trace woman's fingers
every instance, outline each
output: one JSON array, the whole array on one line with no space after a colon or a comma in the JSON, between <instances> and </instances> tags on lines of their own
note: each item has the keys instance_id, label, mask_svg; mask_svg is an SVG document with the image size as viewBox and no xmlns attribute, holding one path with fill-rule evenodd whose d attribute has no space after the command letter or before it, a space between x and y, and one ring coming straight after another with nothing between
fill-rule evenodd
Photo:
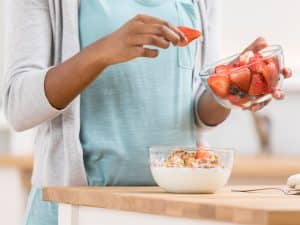
<instances>
[{"instance_id":1,"label":"woman's fingers","mask_svg":"<svg viewBox=\"0 0 300 225\"><path fill-rule=\"evenodd\" d=\"M292 76L292 72L291 69L285 67L285 68L282 69L282 73L285 78L288 78Z\"/></svg>"},{"instance_id":2,"label":"woman's fingers","mask_svg":"<svg viewBox=\"0 0 300 225\"><path fill-rule=\"evenodd\" d=\"M273 98L278 99L276 100L280 100L284 99L285 95L285 93L281 90L275 90L272 94Z\"/></svg>"},{"instance_id":3,"label":"woman's fingers","mask_svg":"<svg viewBox=\"0 0 300 225\"><path fill-rule=\"evenodd\" d=\"M255 104L254 103L251 107L245 108L243 109L245 110L251 110L249 111L255 112L260 110L270 103L272 99L265 101L261 103ZM278 99L276 100L280 100L284 99L285 95L285 93L284 92L280 90L277 90L272 93L273 98Z\"/></svg>"},{"instance_id":4,"label":"woman's fingers","mask_svg":"<svg viewBox=\"0 0 300 225\"><path fill-rule=\"evenodd\" d=\"M163 37L167 40L171 42L172 42L173 45L177 45L181 40L181 37L172 30L169 28L164 26L160 29L162 29L162 37Z\"/></svg>"},{"instance_id":5,"label":"woman's fingers","mask_svg":"<svg viewBox=\"0 0 300 225\"><path fill-rule=\"evenodd\" d=\"M154 58L158 56L159 55L159 51L156 49L152 49L140 47L134 47L133 51L134 53L134 57L141 57Z\"/></svg>"},{"instance_id":6,"label":"woman's fingers","mask_svg":"<svg viewBox=\"0 0 300 225\"><path fill-rule=\"evenodd\" d=\"M267 47L268 45L268 44L264 38L260 37L257 38L257 39L244 50L244 52L249 51L257 52Z\"/></svg>"},{"instance_id":7,"label":"woman's fingers","mask_svg":"<svg viewBox=\"0 0 300 225\"><path fill-rule=\"evenodd\" d=\"M188 39L182 31L181 31L175 26L171 24L169 24L169 28L175 32L177 35L178 33L180 37L180 41L188 41Z\"/></svg>"},{"instance_id":8,"label":"woman's fingers","mask_svg":"<svg viewBox=\"0 0 300 225\"><path fill-rule=\"evenodd\" d=\"M271 102L271 98L270 100L268 100L264 102L256 104L255 104L249 108L250 111L255 112L259 111L260 110L266 106Z\"/></svg>"},{"instance_id":9,"label":"woman's fingers","mask_svg":"<svg viewBox=\"0 0 300 225\"><path fill-rule=\"evenodd\" d=\"M173 44L177 44L178 42L186 40L186 36L175 26L164 20L154 17L148 15L140 14L135 17L136 20L141 22L145 24L143 26L144 28L144 32L150 31L150 33L154 32L159 35L163 35L165 39L166 39L173 43ZM152 25L155 25L154 28L148 28ZM150 26L145 26L146 23L148 25Z\"/></svg>"},{"instance_id":10,"label":"woman's fingers","mask_svg":"<svg viewBox=\"0 0 300 225\"><path fill-rule=\"evenodd\" d=\"M146 34L144 35L137 35L131 38L130 42L132 42L129 44L142 46L146 45L150 45L165 49L166 49L170 46L170 42L163 38L159 36Z\"/></svg>"},{"instance_id":11,"label":"woman's fingers","mask_svg":"<svg viewBox=\"0 0 300 225\"><path fill-rule=\"evenodd\" d=\"M138 30L136 36L141 36L150 35L159 37L167 41L173 43L171 44L175 45L181 41L181 39L179 35L169 28L163 25L155 24L151 25L147 25L145 26L144 24L136 30Z\"/></svg>"},{"instance_id":12,"label":"woman's fingers","mask_svg":"<svg viewBox=\"0 0 300 225\"><path fill-rule=\"evenodd\" d=\"M260 110L270 103L272 99L265 101L261 103L253 104L252 106L245 108L242 109L244 110L249 110L253 112L259 111Z\"/></svg>"},{"instance_id":13,"label":"woman's fingers","mask_svg":"<svg viewBox=\"0 0 300 225\"><path fill-rule=\"evenodd\" d=\"M250 111L255 112L256 112L263 108L264 107L259 104L255 104L257 105L254 105L250 107Z\"/></svg>"},{"instance_id":14,"label":"woman's fingers","mask_svg":"<svg viewBox=\"0 0 300 225\"><path fill-rule=\"evenodd\" d=\"M152 33L162 37L167 40L171 42L172 42L173 45L177 45L182 40L181 36L169 27L168 27L164 25L157 24L153 24L153 25L144 26L144 32L147 33Z\"/></svg>"}]
</instances>

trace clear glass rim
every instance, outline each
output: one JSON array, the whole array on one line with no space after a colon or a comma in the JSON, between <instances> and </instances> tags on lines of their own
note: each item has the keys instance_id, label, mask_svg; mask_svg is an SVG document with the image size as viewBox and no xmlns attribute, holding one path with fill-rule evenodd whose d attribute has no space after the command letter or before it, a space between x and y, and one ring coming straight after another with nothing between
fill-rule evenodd
<instances>
[{"instance_id":1,"label":"clear glass rim","mask_svg":"<svg viewBox=\"0 0 300 225\"><path fill-rule=\"evenodd\" d=\"M218 65L227 60L237 58L242 53L238 53L225 58L221 59L217 61L203 66L203 69L199 72L199 76L203 78L206 77L208 77L212 74L207 72L208 69L217 65ZM270 45L265 48L259 51L259 52L263 53L265 52L269 52L273 53L267 56L262 59L263 60L267 59L279 54L282 54L283 50L281 45ZM235 69L233 70L236 71L237 71L246 67L248 67L254 64L256 62L243 66L239 67Z\"/></svg>"},{"instance_id":2,"label":"clear glass rim","mask_svg":"<svg viewBox=\"0 0 300 225\"><path fill-rule=\"evenodd\" d=\"M163 148L167 151L172 151L172 149L179 148L185 151L195 151L197 147L198 146L168 146L158 145L156 146L151 146L148 148L150 153L155 152L161 151L162 147ZM220 152L224 152L233 153L237 150L234 148L222 148L218 147L204 146L205 149L209 151Z\"/></svg>"}]
</instances>

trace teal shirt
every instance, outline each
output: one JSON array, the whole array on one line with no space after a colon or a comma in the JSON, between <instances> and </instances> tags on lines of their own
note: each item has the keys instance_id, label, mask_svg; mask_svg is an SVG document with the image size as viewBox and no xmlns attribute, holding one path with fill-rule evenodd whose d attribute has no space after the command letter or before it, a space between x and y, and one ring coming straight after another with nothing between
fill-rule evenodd
<instances>
[{"instance_id":1,"label":"teal shirt","mask_svg":"<svg viewBox=\"0 0 300 225\"><path fill-rule=\"evenodd\" d=\"M81 94L81 132L80 137L84 152L84 160L90 185L150 185L154 183L148 167L148 147L152 145L195 145L193 104L192 99L192 73L195 51L195 42L184 48L171 47L166 50L160 50L160 56L155 59L140 58L133 61L112 66L105 70L98 79ZM197 12L190 0L81 0L80 13L80 35L82 48L102 37L112 32L138 13L145 13L162 18L175 24L193 27L198 27L195 21L199 21ZM29 198L24 225L58 225L58 211L57 204L43 201L41 190L33 187Z\"/></svg>"},{"instance_id":2,"label":"teal shirt","mask_svg":"<svg viewBox=\"0 0 300 225\"><path fill-rule=\"evenodd\" d=\"M185 48L171 47L166 50L160 50L160 55L156 59L140 58L128 62L110 66L81 94L81 130L80 137L83 148L85 166L87 173L89 185L154 185L148 163L148 147L154 145L195 145L194 122L192 91L192 73L195 51L195 43ZM183 25L193 27L197 26L196 21L196 9L190 1L166 0L81 0L80 15L80 33L81 47L83 48L114 31L136 15L141 12L158 17L177 25Z\"/></svg>"}]
</instances>

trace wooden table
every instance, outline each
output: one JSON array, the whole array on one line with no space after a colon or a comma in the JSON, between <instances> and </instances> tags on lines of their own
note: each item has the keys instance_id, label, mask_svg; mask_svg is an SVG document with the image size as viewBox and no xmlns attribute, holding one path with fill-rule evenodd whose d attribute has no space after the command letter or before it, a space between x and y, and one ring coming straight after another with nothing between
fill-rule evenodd
<instances>
[{"instance_id":1,"label":"wooden table","mask_svg":"<svg viewBox=\"0 0 300 225\"><path fill-rule=\"evenodd\" d=\"M99 225L103 224L118 225L122 224L127 225L194 225L204 224L208 225L243 224L272 225L300 225L300 196L287 196L278 191L265 191L257 193L239 193L231 192L231 187L225 188L216 194L210 195L194 195L174 194L166 193L161 189L157 187L72 187L66 188L60 187L44 188L43 196L44 200L59 203L59 225ZM236 188L250 188L249 187L233 187Z\"/></svg>"}]
</instances>

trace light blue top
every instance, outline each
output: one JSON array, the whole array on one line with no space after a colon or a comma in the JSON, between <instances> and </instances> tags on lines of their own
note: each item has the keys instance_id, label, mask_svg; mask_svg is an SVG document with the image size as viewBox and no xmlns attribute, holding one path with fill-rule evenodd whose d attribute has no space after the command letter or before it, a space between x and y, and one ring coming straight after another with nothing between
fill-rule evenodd
<instances>
[{"instance_id":1,"label":"light blue top","mask_svg":"<svg viewBox=\"0 0 300 225\"><path fill-rule=\"evenodd\" d=\"M112 66L105 70L98 79L81 94L81 133L80 137L84 151L84 159L90 185L154 185L148 164L148 152L147 147L153 145L195 145L193 104L192 97L192 72L194 61L195 45L194 43L184 48L171 47L167 50L160 50L160 56L155 59L140 58L127 63ZM193 27L198 27L197 11L189 0L81 0L80 13L80 35L82 48L115 30L138 13L145 13L162 18L174 24L183 25ZM29 199L25 221L25 225L57 225L58 210L56 204L42 201L41 190L33 187Z\"/></svg>"},{"instance_id":2,"label":"light blue top","mask_svg":"<svg viewBox=\"0 0 300 225\"><path fill-rule=\"evenodd\" d=\"M89 185L154 185L148 163L148 147L152 145L195 145L195 136L194 131L195 121L193 109L192 81L192 71L195 55L195 42L188 47L183 48L171 47L166 50L160 50L160 55L155 59L142 58L109 67L81 94L81 132L80 137L83 148L85 164ZM80 17L80 38L82 48L111 33L140 12L158 17L177 25L184 25L194 27L196 9L190 1L160 0L81 0Z\"/></svg>"}]
</instances>

